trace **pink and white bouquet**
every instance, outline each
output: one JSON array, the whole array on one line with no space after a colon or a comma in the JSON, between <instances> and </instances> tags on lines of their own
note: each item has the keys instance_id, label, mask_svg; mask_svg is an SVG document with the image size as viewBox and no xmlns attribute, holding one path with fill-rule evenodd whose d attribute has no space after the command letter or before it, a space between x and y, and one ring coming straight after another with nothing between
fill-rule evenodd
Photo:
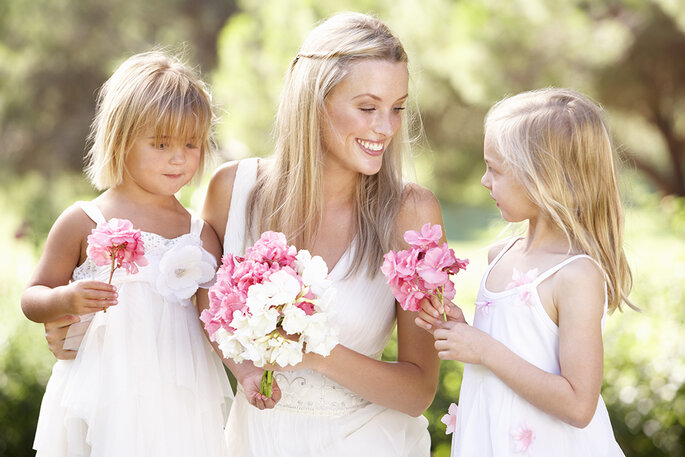
<instances>
[{"instance_id":1,"label":"pink and white bouquet","mask_svg":"<svg viewBox=\"0 0 685 457\"><path fill-rule=\"evenodd\" d=\"M122 266L130 274L138 273L138 266L144 266L148 264L140 230L134 229L132 224L129 220L112 218L106 224L98 224L87 238L88 247L86 253L98 266L110 265L110 274L108 284L110 284L115 271Z\"/></svg>"},{"instance_id":2,"label":"pink and white bouquet","mask_svg":"<svg viewBox=\"0 0 685 457\"><path fill-rule=\"evenodd\" d=\"M327 311L335 297L335 289L331 287L326 264L320 256L313 256L306 250L297 251L295 247L288 245L283 233L269 231L264 233L254 245L247 249L244 257L228 254L223 257L216 282L209 290L210 307L202 312L201 318L211 339L217 343L224 356L239 362L250 359L258 368L267 364L277 364L283 367L296 364L302 361L303 352L313 352L327 357L338 342L337 331L329 324ZM262 379L261 393L270 397L273 372L266 370Z\"/></svg>"},{"instance_id":3,"label":"pink and white bouquet","mask_svg":"<svg viewBox=\"0 0 685 457\"><path fill-rule=\"evenodd\" d=\"M427 223L418 231L407 231L404 235L405 241L410 245L410 249L396 252L392 250L385 254L381 270L385 275L395 297L404 310L417 311L421 309L420 301L429 296L435 296L441 301L445 298L452 299L455 295L455 289L450 277L467 267L469 261L456 258L454 251L448 247L447 243L438 244L443 234L440 225L432 225Z\"/></svg>"}]
</instances>

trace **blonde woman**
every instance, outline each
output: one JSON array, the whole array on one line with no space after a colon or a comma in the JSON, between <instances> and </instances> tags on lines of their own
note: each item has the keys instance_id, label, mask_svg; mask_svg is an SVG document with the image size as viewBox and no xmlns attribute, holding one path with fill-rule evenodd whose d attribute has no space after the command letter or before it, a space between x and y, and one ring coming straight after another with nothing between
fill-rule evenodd
<instances>
[{"instance_id":1,"label":"blonde woman","mask_svg":"<svg viewBox=\"0 0 685 457\"><path fill-rule=\"evenodd\" d=\"M613 435L606 407L600 396L603 366L602 332L606 315L620 308L631 288L631 273L623 251L623 221L614 167L613 147L599 107L580 93L564 89L547 89L519 94L499 102L489 111L485 123L484 157L487 169L481 181L497 204L504 221L528 223L526 235L494 246L488 255L490 263L480 285L473 327L461 322L442 323L435 317L443 308L426 306L416 323L433 332L440 358L466 362L452 447L452 456L554 455L559 456L624 456Z\"/></svg>"},{"instance_id":2,"label":"blonde woman","mask_svg":"<svg viewBox=\"0 0 685 457\"><path fill-rule=\"evenodd\" d=\"M332 320L340 331L340 343L328 358L306 353L302 364L280 371L275 377L283 395L272 409L273 402L253 392L246 394L240 385L226 428L230 455L243 456L430 456L430 441L423 412L432 401L437 387L439 363L430 334L415 326L413 313L399 309L379 268L385 251L403 247L402 233L428 222L442 225L441 208L432 193L416 184L403 182L402 162L410 147L405 107L408 97L407 56L400 42L382 22L363 14L343 13L324 21L310 33L288 69L276 123L276 148L270 160L244 160L222 166L212 178L202 214L223 240L224 252L239 254L265 230L284 231L290 243L324 257L338 293ZM397 325L398 361L380 361L381 353Z\"/></svg>"}]
</instances>

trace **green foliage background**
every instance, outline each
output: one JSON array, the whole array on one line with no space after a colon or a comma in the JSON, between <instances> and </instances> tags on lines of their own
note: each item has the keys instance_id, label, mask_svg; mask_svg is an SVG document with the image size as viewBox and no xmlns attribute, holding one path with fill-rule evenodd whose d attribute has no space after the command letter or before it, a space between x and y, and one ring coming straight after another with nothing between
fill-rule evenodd
<instances>
[{"instance_id":1,"label":"green foliage background","mask_svg":"<svg viewBox=\"0 0 685 457\"><path fill-rule=\"evenodd\" d=\"M353 0L322 2L308 0L221 1L162 0L105 2L98 0L22 1L0 0L0 215L0 246L4 262L0 262L0 456L29 456L41 398L54 361L45 344L42 327L22 317L19 297L41 251L45 236L59 213L75 200L93 198L94 192L79 172L96 89L125 56L158 45L184 49L190 62L201 66L203 75L212 83L221 114L218 161L252 155L269 155L273 141L269 135L284 73L301 40L318 20L339 10L373 12L388 23L404 42L411 60L411 104L416 118L420 117L424 131L416 131L415 178L441 198L449 241L460 257L470 257L472 266L458 277L458 301L471 317L478 283L484 269L488 244L508 233L478 182L482 169L482 119L489 106L504 95L547 85L575 87L604 104L625 164L620 170L627 211L626 250L634 271L635 286L631 297L644 311L610 315L605 332L605 369L603 391L616 436L627 456L685 456L685 338L685 199L678 187L678 170L682 168L685 139L685 74L681 69L685 24L685 7L680 0L420 0ZM438 394L428 412L435 456L449 456L449 439L440 420L451 402L457 402L463 365L453 362L442 364ZM198 209L203 197L203 185L182 191L183 203ZM384 356L393 359L396 349L391 343Z\"/></svg>"}]
</instances>

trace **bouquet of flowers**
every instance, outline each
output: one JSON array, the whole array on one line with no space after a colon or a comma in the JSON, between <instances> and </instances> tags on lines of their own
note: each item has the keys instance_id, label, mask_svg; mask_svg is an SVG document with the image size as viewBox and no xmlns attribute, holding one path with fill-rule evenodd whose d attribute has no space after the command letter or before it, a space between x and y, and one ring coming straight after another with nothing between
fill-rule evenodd
<instances>
[{"instance_id":1,"label":"bouquet of flowers","mask_svg":"<svg viewBox=\"0 0 685 457\"><path fill-rule=\"evenodd\" d=\"M111 269L108 284L111 284L114 273L118 268L122 267L130 274L138 273L138 266L144 266L148 264L140 230L134 229L132 223L125 219L119 219L113 218L105 224L98 224L87 238L88 247L86 252L88 257L92 259L97 266L110 265ZM106 313L106 307L102 310Z\"/></svg>"},{"instance_id":2,"label":"bouquet of flowers","mask_svg":"<svg viewBox=\"0 0 685 457\"><path fill-rule=\"evenodd\" d=\"M381 268L394 295L403 309L413 311L421 310L420 301L427 296L435 296L442 302L443 298L453 299L455 295L454 286L450 279L450 275L456 274L467 267L468 259L457 259L454 252L446 243L438 244L442 234L441 226L427 223L419 231L407 231L404 235L405 241L410 245L410 249L396 252L392 250L385 254L383 264ZM443 314L445 321L447 315Z\"/></svg>"},{"instance_id":3,"label":"bouquet of flowers","mask_svg":"<svg viewBox=\"0 0 685 457\"><path fill-rule=\"evenodd\" d=\"M202 312L201 318L212 341L217 343L224 356L239 362L250 359L257 367L275 363L283 367L301 362L303 351L327 356L338 342L337 333L329 324L327 310L335 296L335 289L331 287L327 266L321 257L312 255L306 250L297 251L295 247L287 245L286 237L281 232L264 232L255 245L247 249L244 258L228 254L223 257L216 282L209 290L210 307ZM267 370L263 374L260 392L270 397L274 372Z\"/></svg>"}]
</instances>

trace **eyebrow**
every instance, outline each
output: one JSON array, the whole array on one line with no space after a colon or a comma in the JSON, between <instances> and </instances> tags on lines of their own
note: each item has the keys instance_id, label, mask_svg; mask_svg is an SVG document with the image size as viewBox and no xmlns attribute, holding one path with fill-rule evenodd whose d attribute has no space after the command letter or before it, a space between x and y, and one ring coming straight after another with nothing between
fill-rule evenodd
<instances>
[{"instance_id":1,"label":"eyebrow","mask_svg":"<svg viewBox=\"0 0 685 457\"><path fill-rule=\"evenodd\" d=\"M374 94L370 93L363 93L353 97L352 100L354 100L366 96L378 101L382 101L382 98ZM408 94L405 94L405 95L397 99L396 102L404 101L408 98Z\"/></svg>"}]
</instances>

